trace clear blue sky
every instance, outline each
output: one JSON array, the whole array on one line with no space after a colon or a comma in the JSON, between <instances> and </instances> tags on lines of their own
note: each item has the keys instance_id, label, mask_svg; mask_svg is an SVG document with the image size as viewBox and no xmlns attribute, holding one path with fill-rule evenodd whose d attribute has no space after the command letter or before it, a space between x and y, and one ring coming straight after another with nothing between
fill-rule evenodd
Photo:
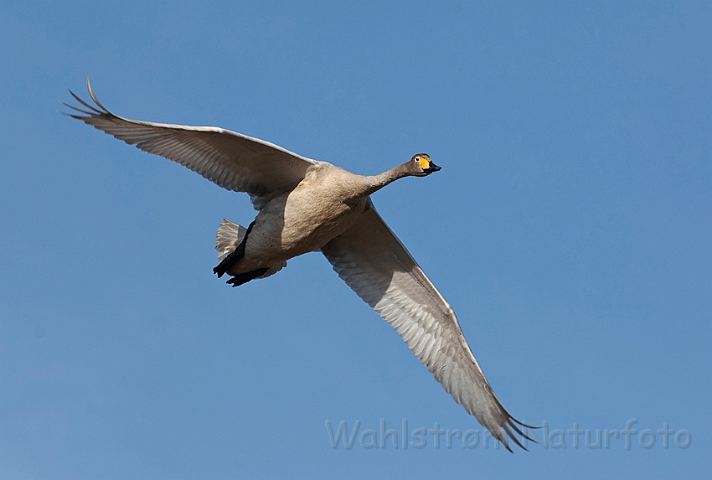
<instances>
[{"instance_id":1,"label":"clear blue sky","mask_svg":"<svg viewBox=\"0 0 712 480\"><path fill-rule=\"evenodd\" d=\"M262 2L4 2L0 6L0 143L2 150L0 226L0 479L129 478L165 479L330 477L335 478L705 478L712 469L712 352L712 8L709 2L474 3ZM277 276L233 289L213 275L215 231L224 217L247 225L255 215L245 195L226 192L177 164L147 154L59 114L70 89L83 95L87 76L105 105L121 115L138 119L229 128L365 175L377 173L427 151L443 171L424 180L402 180L373 196L378 209L457 312L464 332L503 405L520 421L548 426L547 444L512 453L492 448L464 448L456 435L448 448L427 434L425 448L393 448L368 448L382 426L399 431L405 418L410 429L482 430L478 423L448 396L394 332L336 276L324 258L315 253L294 260ZM332 448L326 421L336 429L342 420L351 432L361 422L353 448ZM610 435L608 448L591 448L568 432L577 425L595 444L597 432ZM619 432L630 425L630 450Z\"/></svg>"}]
</instances>

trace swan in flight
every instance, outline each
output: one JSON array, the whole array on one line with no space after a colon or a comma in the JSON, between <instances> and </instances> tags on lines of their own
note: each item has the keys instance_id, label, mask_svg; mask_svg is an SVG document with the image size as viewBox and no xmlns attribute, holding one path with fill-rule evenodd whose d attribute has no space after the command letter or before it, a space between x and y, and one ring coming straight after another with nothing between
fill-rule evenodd
<instances>
[{"instance_id":1,"label":"swan in flight","mask_svg":"<svg viewBox=\"0 0 712 480\"><path fill-rule=\"evenodd\" d=\"M321 251L341 278L368 304L399 333L410 349L444 387L447 392L511 451L506 436L525 449L517 435L533 442L519 427L533 428L514 419L499 402L470 349L453 310L377 212L370 198L371 194L398 179L409 176L424 177L440 170L427 154L417 154L405 163L376 176L360 176L328 163L303 157L268 142L216 127L197 127L136 121L117 116L101 105L87 80L87 86L93 105L70 92L80 106L66 105L75 111L69 115L142 150L178 162L225 189L248 194L258 214L247 229L225 219L218 231L216 245L220 262L213 270L218 276L229 275L228 283L238 286L255 279L269 276L284 267L288 259L313 251Z\"/></svg>"}]
</instances>

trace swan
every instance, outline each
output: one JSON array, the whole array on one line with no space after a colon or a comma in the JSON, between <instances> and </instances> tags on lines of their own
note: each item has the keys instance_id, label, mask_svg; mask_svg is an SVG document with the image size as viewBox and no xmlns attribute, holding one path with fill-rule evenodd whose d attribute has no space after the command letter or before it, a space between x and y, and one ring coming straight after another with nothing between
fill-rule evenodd
<instances>
[{"instance_id":1,"label":"swan","mask_svg":"<svg viewBox=\"0 0 712 480\"><path fill-rule=\"evenodd\" d=\"M534 442L519 427L536 428L514 419L498 400L471 351L452 308L376 211L370 195L394 181L407 176L424 177L441 170L426 153L414 155L408 162L375 176L360 176L323 161L312 160L265 141L216 127L198 127L135 121L114 115L99 102L88 79L87 88L94 106L69 91L80 106L64 104L73 110L68 115L145 151L178 162L225 189L248 194L258 214L247 228L225 219L217 232L216 245L220 262L213 270L218 276L229 275L228 283L237 286L255 279L268 277L284 267L289 259L313 251L321 251L339 276L368 304L399 333L410 349L452 396L511 452L507 437L526 450L517 435Z\"/></svg>"}]
</instances>

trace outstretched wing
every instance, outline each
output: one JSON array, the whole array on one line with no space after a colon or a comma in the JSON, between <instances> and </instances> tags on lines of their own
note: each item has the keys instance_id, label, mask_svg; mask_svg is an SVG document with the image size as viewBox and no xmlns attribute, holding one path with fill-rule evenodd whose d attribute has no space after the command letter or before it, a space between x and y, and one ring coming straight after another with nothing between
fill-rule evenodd
<instances>
[{"instance_id":1,"label":"outstretched wing","mask_svg":"<svg viewBox=\"0 0 712 480\"><path fill-rule=\"evenodd\" d=\"M371 206L348 231L332 240L321 250L341 278L400 334L410 349L444 387L447 392L511 451L503 431L520 447L525 448L514 433L532 441L517 425L533 428L514 419L499 402L467 344L457 319L451 307L427 277L409 253Z\"/></svg>"},{"instance_id":2,"label":"outstretched wing","mask_svg":"<svg viewBox=\"0 0 712 480\"><path fill-rule=\"evenodd\" d=\"M89 94L95 105L91 105L70 91L73 97L81 104L81 108L65 104L77 112L69 115L130 144L135 145L140 149L169 159L185 166L225 189L249 194L253 204L258 210L270 199L295 187L304 177L308 169L321 163L298 155L273 144L217 127L197 127L137 121L120 117L112 113L99 102L87 80Z\"/></svg>"}]
</instances>

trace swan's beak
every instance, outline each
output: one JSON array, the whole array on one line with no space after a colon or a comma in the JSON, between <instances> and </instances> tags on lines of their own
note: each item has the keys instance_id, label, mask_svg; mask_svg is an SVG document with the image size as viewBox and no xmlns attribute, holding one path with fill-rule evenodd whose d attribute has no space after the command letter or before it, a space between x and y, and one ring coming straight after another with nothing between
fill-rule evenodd
<instances>
[{"instance_id":1,"label":"swan's beak","mask_svg":"<svg viewBox=\"0 0 712 480\"><path fill-rule=\"evenodd\" d=\"M440 168L442 167L438 166L432 162L431 161L427 169L423 169L426 174L430 174L438 171L442 169Z\"/></svg>"}]
</instances>

